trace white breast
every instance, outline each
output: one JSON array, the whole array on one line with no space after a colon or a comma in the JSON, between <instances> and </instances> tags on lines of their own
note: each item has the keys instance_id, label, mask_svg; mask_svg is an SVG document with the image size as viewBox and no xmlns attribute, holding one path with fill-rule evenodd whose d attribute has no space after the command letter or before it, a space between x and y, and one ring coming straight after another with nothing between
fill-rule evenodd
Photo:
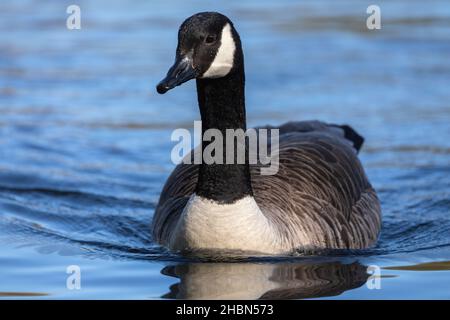
<instances>
[{"instance_id":1,"label":"white breast","mask_svg":"<svg viewBox=\"0 0 450 320\"><path fill-rule=\"evenodd\" d=\"M191 197L185 208L175 229L172 233L169 245L170 249L175 250L191 250L195 249L226 250L233 250L246 251L270 254L287 252L289 249L283 247L277 229L274 228L261 211L253 197L248 196L231 204L220 204L208 199L203 198L194 194Z\"/></svg>"}]
</instances>

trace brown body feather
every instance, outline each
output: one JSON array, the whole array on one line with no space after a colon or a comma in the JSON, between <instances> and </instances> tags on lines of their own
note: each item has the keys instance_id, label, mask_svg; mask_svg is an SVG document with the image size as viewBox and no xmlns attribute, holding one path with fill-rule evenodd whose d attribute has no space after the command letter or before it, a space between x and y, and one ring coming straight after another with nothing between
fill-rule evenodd
<instances>
[{"instance_id":1,"label":"brown body feather","mask_svg":"<svg viewBox=\"0 0 450 320\"><path fill-rule=\"evenodd\" d=\"M279 172L274 175L261 175L259 165L251 166L251 181L255 200L262 212L276 228L284 244L289 247L302 249L307 246L299 240L306 235L310 239L307 248L343 248L354 249L367 248L376 242L381 226L381 211L379 201L363 170L352 141L346 138L344 131L337 126L314 121L288 123L280 127L279 152ZM198 178L198 165L181 164L176 167L163 188L153 221L153 237L161 244L166 245L190 196L194 193Z\"/></svg>"}]
</instances>

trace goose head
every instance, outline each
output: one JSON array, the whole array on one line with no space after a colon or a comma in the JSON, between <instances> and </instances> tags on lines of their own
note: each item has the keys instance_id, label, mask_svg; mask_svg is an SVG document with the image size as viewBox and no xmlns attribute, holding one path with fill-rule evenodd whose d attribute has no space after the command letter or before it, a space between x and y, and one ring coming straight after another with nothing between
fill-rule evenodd
<instances>
[{"instance_id":1,"label":"goose head","mask_svg":"<svg viewBox=\"0 0 450 320\"><path fill-rule=\"evenodd\" d=\"M179 28L178 37L178 43L176 51L175 63L169 70L166 76L157 86L157 92L161 94L192 79L215 79L225 77L243 64L241 44L239 36L230 20L225 16L219 13L213 12L203 12L194 15L185 20Z\"/></svg>"}]
</instances>

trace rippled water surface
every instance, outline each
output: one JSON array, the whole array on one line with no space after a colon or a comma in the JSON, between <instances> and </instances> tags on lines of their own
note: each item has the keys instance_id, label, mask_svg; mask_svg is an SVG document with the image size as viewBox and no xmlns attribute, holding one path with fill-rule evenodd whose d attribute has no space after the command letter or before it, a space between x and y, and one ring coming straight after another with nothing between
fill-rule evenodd
<instances>
[{"instance_id":1,"label":"rippled water surface","mask_svg":"<svg viewBox=\"0 0 450 320\"><path fill-rule=\"evenodd\" d=\"M450 4L446 1L378 1L382 11L382 30L369 32L365 27L367 1L279 1L275 2L253 1L205 3L197 1L77 1L82 11L82 31L68 31L65 27L66 1L1 1L0 11L0 297L81 298L369 298L450 298ZM373 185L378 191L383 210L383 229L377 248L359 252L330 252L306 256L267 258L242 258L232 261L213 262L173 255L152 242L149 227L160 191L173 166L170 159L172 129L191 126L199 119L193 82L163 96L157 95L154 88L173 60L178 25L189 15L203 10L218 10L230 16L241 35L245 50L247 81L247 102L249 125L276 124L295 119L317 119L353 125L366 139L361 158ZM82 290L68 290L66 268L70 265L79 265L82 273ZM381 289L371 289L375 279L368 278L373 266L381 267Z\"/></svg>"}]
</instances>

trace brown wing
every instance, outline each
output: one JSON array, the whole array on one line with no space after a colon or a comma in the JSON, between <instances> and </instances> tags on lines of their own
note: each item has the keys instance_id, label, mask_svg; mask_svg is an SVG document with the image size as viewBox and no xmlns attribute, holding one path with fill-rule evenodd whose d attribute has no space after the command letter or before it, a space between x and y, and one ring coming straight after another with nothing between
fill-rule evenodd
<instances>
[{"instance_id":1,"label":"brown wing","mask_svg":"<svg viewBox=\"0 0 450 320\"><path fill-rule=\"evenodd\" d=\"M356 153L353 141L347 139L343 130L336 126L315 121L307 122L288 123L280 127L279 158L279 172L274 175L260 175L260 165L251 166L252 183L255 199L264 214L277 226L284 241L289 242L295 247L300 235L307 234L313 246L321 248L365 248L376 242L381 223L379 201L366 176ZM198 167L194 165L177 165L163 189L153 222L153 235L160 243L165 244L189 197L194 192L197 179Z\"/></svg>"}]
</instances>

